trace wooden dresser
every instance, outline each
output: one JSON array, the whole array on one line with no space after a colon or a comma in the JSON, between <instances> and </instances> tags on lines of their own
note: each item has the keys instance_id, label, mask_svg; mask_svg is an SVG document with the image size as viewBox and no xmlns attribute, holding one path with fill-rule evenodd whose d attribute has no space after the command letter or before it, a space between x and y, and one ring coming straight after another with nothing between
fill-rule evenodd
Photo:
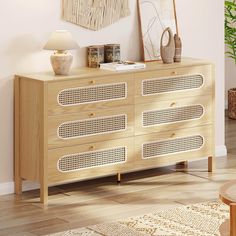
<instances>
[{"instance_id":1,"label":"wooden dresser","mask_svg":"<svg viewBox=\"0 0 236 236\"><path fill-rule=\"evenodd\" d=\"M215 147L214 140L214 90L214 66L208 62L192 59L184 59L182 63L165 65L160 62L147 63L147 68L143 70L120 72L113 72L96 69L83 68L72 71L70 76L55 76L51 73L27 75L17 75L15 79L15 193L20 194L22 190L22 180L28 180L40 183L40 200L46 204L48 195L48 186L68 182L133 171L163 166L175 163L207 157L209 161L208 170L212 171L214 164Z\"/></svg>"}]
</instances>

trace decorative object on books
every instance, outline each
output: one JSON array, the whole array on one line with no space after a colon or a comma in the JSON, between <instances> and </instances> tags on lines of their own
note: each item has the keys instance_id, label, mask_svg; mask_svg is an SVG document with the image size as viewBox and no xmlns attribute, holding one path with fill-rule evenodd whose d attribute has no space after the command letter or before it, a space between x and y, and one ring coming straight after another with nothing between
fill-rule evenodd
<instances>
[{"instance_id":1,"label":"decorative object on books","mask_svg":"<svg viewBox=\"0 0 236 236\"><path fill-rule=\"evenodd\" d=\"M122 18L130 15L129 4L129 0L95 0L91 1L85 0L62 0L62 18L67 21L73 23L91 30L99 30L116 22Z\"/></svg>"},{"instance_id":2,"label":"decorative object on books","mask_svg":"<svg viewBox=\"0 0 236 236\"><path fill-rule=\"evenodd\" d=\"M93 45L95 46L90 46L87 48L88 58L88 67L94 68L98 68L100 64L104 62L104 46L102 45Z\"/></svg>"},{"instance_id":3,"label":"decorative object on books","mask_svg":"<svg viewBox=\"0 0 236 236\"><path fill-rule=\"evenodd\" d=\"M227 45L227 49L226 54L228 57L233 59L236 65L236 52L235 35L236 29L235 25L236 13L236 1L225 1L225 44ZM236 88L230 88L228 92L228 114L229 118L234 119L236 119Z\"/></svg>"},{"instance_id":4,"label":"decorative object on books","mask_svg":"<svg viewBox=\"0 0 236 236\"><path fill-rule=\"evenodd\" d=\"M174 32L175 26L175 10L173 0L139 0L139 5L138 3L140 22L141 26L144 61L160 60L160 42L162 33L166 27L170 27Z\"/></svg>"},{"instance_id":5,"label":"decorative object on books","mask_svg":"<svg viewBox=\"0 0 236 236\"><path fill-rule=\"evenodd\" d=\"M174 62L181 62L182 45L181 38L179 36L178 24L177 15L175 0L173 0L174 8L175 17L176 27L176 34L174 35L175 47L175 51Z\"/></svg>"},{"instance_id":6,"label":"decorative object on books","mask_svg":"<svg viewBox=\"0 0 236 236\"><path fill-rule=\"evenodd\" d=\"M192 236L219 236L219 227L229 216L229 212L226 205L216 201L211 201L213 202L200 203L182 206L178 206L167 210L160 210L155 212L120 220L115 222L110 222L89 226L85 228L79 228L48 235L46 236L73 236L77 235L84 236L107 236L111 235L144 236L174 236L183 236L187 235Z\"/></svg>"},{"instance_id":7,"label":"decorative object on books","mask_svg":"<svg viewBox=\"0 0 236 236\"><path fill-rule=\"evenodd\" d=\"M120 44L108 44L104 46L105 54L105 61L106 63L115 62L119 62L120 60Z\"/></svg>"},{"instance_id":8,"label":"decorative object on books","mask_svg":"<svg viewBox=\"0 0 236 236\"><path fill-rule=\"evenodd\" d=\"M51 62L55 75L68 75L73 59L73 56L66 51L69 50L76 49L78 48L78 44L76 42L72 37L72 36L69 31L63 30L59 30L52 33L48 41L44 47L44 49L49 50L55 50L54 54L52 55L51 56Z\"/></svg>"},{"instance_id":9,"label":"decorative object on books","mask_svg":"<svg viewBox=\"0 0 236 236\"><path fill-rule=\"evenodd\" d=\"M100 64L100 69L110 70L112 71L116 71L133 70L142 69L146 68L146 64L145 63L141 63L128 61L120 61L122 62L118 62L106 63Z\"/></svg>"},{"instance_id":10,"label":"decorative object on books","mask_svg":"<svg viewBox=\"0 0 236 236\"><path fill-rule=\"evenodd\" d=\"M174 62L175 50L175 44L173 34L170 28L169 27L164 30L161 38L161 42L160 46L161 56L163 63L165 63L169 64ZM163 43L164 45L163 39L164 41L164 36L168 31L168 41L167 45L164 46Z\"/></svg>"}]
</instances>

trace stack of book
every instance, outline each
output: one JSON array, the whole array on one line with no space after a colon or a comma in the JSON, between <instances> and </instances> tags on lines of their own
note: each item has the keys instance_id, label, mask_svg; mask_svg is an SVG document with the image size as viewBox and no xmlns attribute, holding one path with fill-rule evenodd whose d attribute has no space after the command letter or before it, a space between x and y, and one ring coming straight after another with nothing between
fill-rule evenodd
<instances>
[{"instance_id":1,"label":"stack of book","mask_svg":"<svg viewBox=\"0 0 236 236\"><path fill-rule=\"evenodd\" d=\"M146 64L144 63L134 62L126 61L124 62L119 62L105 63L101 63L100 65L100 69L102 69L114 71L120 71L129 70L144 69L146 68Z\"/></svg>"}]
</instances>

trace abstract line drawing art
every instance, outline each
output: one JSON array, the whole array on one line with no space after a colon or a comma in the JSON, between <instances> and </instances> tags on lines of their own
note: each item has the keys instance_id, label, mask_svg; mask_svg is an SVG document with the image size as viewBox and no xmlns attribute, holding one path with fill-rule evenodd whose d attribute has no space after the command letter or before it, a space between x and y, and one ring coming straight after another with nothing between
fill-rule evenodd
<instances>
[{"instance_id":1,"label":"abstract line drawing art","mask_svg":"<svg viewBox=\"0 0 236 236\"><path fill-rule=\"evenodd\" d=\"M128 0L62 0L61 5L62 3L62 18L66 21L73 23L88 29L96 31L99 30L116 22L122 18L130 15L129 2Z\"/></svg>"},{"instance_id":2,"label":"abstract line drawing art","mask_svg":"<svg viewBox=\"0 0 236 236\"><path fill-rule=\"evenodd\" d=\"M175 32L176 26L175 17L175 13L174 0L139 0L139 15L140 19L142 36L143 50L144 61L151 61L160 60L160 44L161 36L166 27L170 27L173 32ZM165 41L168 41L168 36L166 33L165 37Z\"/></svg>"}]
</instances>

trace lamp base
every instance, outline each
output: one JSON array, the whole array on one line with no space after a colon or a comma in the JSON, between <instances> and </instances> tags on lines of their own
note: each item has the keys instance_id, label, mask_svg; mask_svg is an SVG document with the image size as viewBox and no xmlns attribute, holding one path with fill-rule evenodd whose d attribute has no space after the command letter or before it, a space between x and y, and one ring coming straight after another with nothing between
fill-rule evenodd
<instances>
[{"instance_id":1,"label":"lamp base","mask_svg":"<svg viewBox=\"0 0 236 236\"><path fill-rule=\"evenodd\" d=\"M68 75L70 70L71 64L72 66L73 56L71 54L65 53L56 53L52 55L51 56L51 64L53 68L55 75Z\"/></svg>"}]
</instances>

